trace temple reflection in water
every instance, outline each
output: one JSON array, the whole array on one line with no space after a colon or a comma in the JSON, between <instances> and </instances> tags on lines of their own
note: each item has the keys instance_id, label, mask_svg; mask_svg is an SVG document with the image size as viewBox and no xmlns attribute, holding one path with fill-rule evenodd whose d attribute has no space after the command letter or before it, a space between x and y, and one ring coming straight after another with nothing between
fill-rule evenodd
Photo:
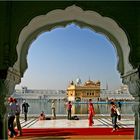
<instances>
[{"instance_id":1,"label":"temple reflection in water","mask_svg":"<svg viewBox=\"0 0 140 140\"><path fill-rule=\"evenodd\" d=\"M129 93L127 86L122 87L116 91L112 91L112 92L107 89L102 89L100 88L101 84L100 81L93 82L90 79L82 84L81 80L77 77L75 84L73 81L69 84L67 89L65 90L48 90L50 89L43 90L33 89L29 89L26 87L22 87L21 91L20 89L15 90L15 91L12 96L17 99L20 104L20 106L23 102L23 100L25 100L30 104L29 113L30 114L39 114L41 110L42 111L43 111L47 114L51 114L51 101L55 99L56 109L56 113L59 114L65 114L67 113L66 106L66 101L71 100L73 105L72 109L72 113L75 114L87 114L88 112L88 100L91 99L93 100L95 110L97 114L109 114L110 112L110 106L108 101L112 99L114 99L117 103L117 101L121 101L122 103L122 113L127 114L132 114L132 108L133 100L134 98Z\"/></svg>"}]
</instances>

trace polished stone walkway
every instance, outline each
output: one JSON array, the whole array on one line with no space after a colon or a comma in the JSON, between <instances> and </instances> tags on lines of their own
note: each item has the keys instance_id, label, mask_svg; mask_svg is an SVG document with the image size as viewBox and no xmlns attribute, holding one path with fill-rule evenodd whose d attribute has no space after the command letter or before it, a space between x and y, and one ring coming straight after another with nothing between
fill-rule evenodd
<instances>
[{"instance_id":1,"label":"polished stone walkway","mask_svg":"<svg viewBox=\"0 0 140 140\"><path fill-rule=\"evenodd\" d=\"M21 124L22 128L86 128L90 127L88 125L88 121L87 117L79 117L79 120L68 120L64 117L65 118L59 118L55 120L48 120L38 121L38 118L36 117L31 117L27 119L29 120L25 122L22 117L21 120ZM94 121L94 126L92 127L98 127L98 128L102 127L106 127L111 128L112 126L111 117L103 115L99 116L97 116L93 119ZM119 121L118 122L119 127L122 128L127 128L131 127L130 128L134 127L134 118L133 116L125 115L127 116L122 116L122 119Z\"/></svg>"},{"instance_id":2,"label":"polished stone walkway","mask_svg":"<svg viewBox=\"0 0 140 140\"><path fill-rule=\"evenodd\" d=\"M78 120L68 120L67 121L66 116L57 117L57 119L55 120L50 120L38 121L38 118L35 116L30 116L26 122L23 119L23 117L20 118L22 128L89 128L87 116L82 116L78 115L80 119ZM79 136L73 135L74 136L69 135L71 136L42 136L38 137L30 136L26 136L16 137L15 139L11 138L9 138L9 140L13 140L17 139L22 140L133 140L135 136L131 135L98 135L82 136L84 135ZM94 126L91 127L96 127L101 128L103 127L112 128L111 117L108 115L103 115L103 114L99 116L96 115L95 119L94 117ZM134 126L134 119L133 115L130 115L122 114L122 118L119 122L118 120L118 124L120 128L133 128Z\"/></svg>"}]
</instances>

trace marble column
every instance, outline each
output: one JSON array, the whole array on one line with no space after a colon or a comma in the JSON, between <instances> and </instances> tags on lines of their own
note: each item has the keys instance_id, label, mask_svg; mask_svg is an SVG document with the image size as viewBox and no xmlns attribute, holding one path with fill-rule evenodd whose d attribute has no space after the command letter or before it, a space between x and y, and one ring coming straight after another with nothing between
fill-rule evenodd
<instances>
[{"instance_id":1,"label":"marble column","mask_svg":"<svg viewBox=\"0 0 140 140\"><path fill-rule=\"evenodd\" d=\"M5 86L5 80L4 79L0 79L0 139L7 139L7 120L6 105L6 98L7 90Z\"/></svg>"},{"instance_id":2,"label":"marble column","mask_svg":"<svg viewBox=\"0 0 140 140\"><path fill-rule=\"evenodd\" d=\"M14 90L16 84L19 83L21 78L20 79L20 75L19 72L18 72L12 68L10 67L8 70L6 79L0 79L0 139L8 140L8 133L7 129L8 131L7 114L7 98L13 94Z\"/></svg>"},{"instance_id":3,"label":"marble column","mask_svg":"<svg viewBox=\"0 0 140 140\"><path fill-rule=\"evenodd\" d=\"M135 98L133 107L132 107L134 114L135 119L134 134L134 139L136 140L140 140L140 74L138 70L136 70L122 77L123 79L123 83L128 85L129 91L131 95Z\"/></svg>"}]
</instances>

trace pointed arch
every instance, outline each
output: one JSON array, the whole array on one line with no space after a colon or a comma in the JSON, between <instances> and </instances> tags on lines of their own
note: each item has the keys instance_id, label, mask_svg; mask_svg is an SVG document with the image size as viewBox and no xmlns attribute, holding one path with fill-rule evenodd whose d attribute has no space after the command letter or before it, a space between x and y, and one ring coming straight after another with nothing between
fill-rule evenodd
<instances>
[{"instance_id":1,"label":"pointed arch","mask_svg":"<svg viewBox=\"0 0 140 140\"><path fill-rule=\"evenodd\" d=\"M29 24L25 27L23 29L20 34L17 46L16 46L18 57L18 58L14 66L15 69L20 72L20 73L22 77L24 73L28 66L27 63L27 56L30 45L42 32L50 31L51 30L58 27L64 27L69 24L74 23L78 25L80 27L86 27L97 32L105 35L108 40L112 43L116 51L118 58L118 63L117 68L121 75L123 75L127 73L132 70L132 68L129 62L129 58L130 48L129 46L127 37L125 33L118 25L114 20L108 17L104 17L97 13L98 12L90 11L85 11L79 7L74 5L68 7L64 10L58 9L51 11L45 15L41 15L36 17L31 20Z\"/></svg>"}]
</instances>

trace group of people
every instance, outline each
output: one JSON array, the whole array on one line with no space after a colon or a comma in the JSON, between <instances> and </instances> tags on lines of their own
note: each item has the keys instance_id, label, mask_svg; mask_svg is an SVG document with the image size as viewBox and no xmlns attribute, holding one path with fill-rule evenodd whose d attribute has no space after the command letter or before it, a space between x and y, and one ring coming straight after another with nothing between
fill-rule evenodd
<instances>
[{"instance_id":1,"label":"group of people","mask_svg":"<svg viewBox=\"0 0 140 140\"><path fill-rule=\"evenodd\" d=\"M52 100L51 108L52 112L52 119L56 119L56 111L55 100ZM44 111L42 111L39 116L38 120L46 120L47 119L45 115Z\"/></svg>"},{"instance_id":2,"label":"group of people","mask_svg":"<svg viewBox=\"0 0 140 140\"><path fill-rule=\"evenodd\" d=\"M117 119L120 120L121 118L121 113L120 115L119 107L121 110L120 104L118 109L116 105L114 102L111 102L111 115L113 128L112 132L113 132L119 129L119 126L117 124ZM89 99L88 112L88 114L89 126L93 126L94 123L93 118L95 115L96 114L95 111L92 101L92 99ZM71 111L72 105L70 100L67 105L68 117L67 115L69 121L70 119L71 121Z\"/></svg>"},{"instance_id":3,"label":"group of people","mask_svg":"<svg viewBox=\"0 0 140 140\"><path fill-rule=\"evenodd\" d=\"M89 122L89 126L92 126L94 124L93 117L94 115L95 117L94 105L93 107L92 99L89 99L89 108L88 106L89 116L88 118ZM67 119L70 120L72 119L71 112L72 114L71 108L72 110L72 105L71 101L68 101L67 105L66 103L67 107ZM52 119L56 119L56 115L55 104L54 100L52 100L52 106L51 104L52 114ZM39 116L38 120L46 120L46 117L44 111L42 111Z\"/></svg>"},{"instance_id":4,"label":"group of people","mask_svg":"<svg viewBox=\"0 0 140 140\"><path fill-rule=\"evenodd\" d=\"M10 137L20 136L22 135L22 131L20 121L20 115L21 111L20 106L16 99L11 97L9 97L8 100L8 128ZM111 102L111 116L112 118L113 130L111 131L115 131L119 129L119 126L117 124L117 118L121 119L120 113L119 110L114 102ZM94 123L93 118L95 115L96 114L94 108L92 101L92 99L89 99L88 110L88 114L89 126L93 126ZM22 106L22 113L24 113L24 118L26 122L27 120L27 116L29 104L24 100ZM71 101L68 101L67 106L67 119L70 120L72 119L71 112L72 114L71 108L72 110L72 105ZM52 119L56 119L56 118L55 102L53 99L51 107L52 111ZM46 120L46 117L44 112L42 111L39 116L39 120ZM17 133L14 129L14 120L16 120L16 123L18 132Z\"/></svg>"},{"instance_id":5,"label":"group of people","mask_svg":"<svg viewBox=\"0 0 140 140\"><path fill-rule=\"evenodd\" d=\"M52 112L52 119L56 119L56 109L55 102L56 101L52 100L51 108ZM70 100L67 104L68 117L67 115L68 120L71 120L71 112L72 104ZM44 111L42 111L39 116L38 120L46 120L46 117Z\"/></svg>"},{"instance_id":6,"label":"group of people","mask_svg":"<svg viewBox=\"0 0 140 140\"><path fill-rule=\"evenodd\" d=\"M111 115L113 128L112 132L113 132L117 130L118 132L119 127L117 123L117 119L120 120L121 120L121 116L119 108L121 109L120 104L118 109L117 104L116 106L115 102L111 102ZM96 114L93 106L92 99L89 99L89 104L88 108L89 114L88 118L89 122L89 126L92 126L94 123L93 118L95 115Z\"/></svg>"},{"instance_id":7,"label":"group of people","mask_svg":"<svg viewBox=\"0 0 140 140\"><path fill-rule=\"evenodd\" d=\"M89 126L92 126L94 124L93 117L95 116L95 112L94 107L92 101L92 99L89 99L88 113L89 114L88 117L89 122ZM67 119L70 120L71 120L72 116L71 118L71 113L72 105L71 101L68 101L67 106L67 113L68 111Z\"/></svg>"},{"instance_id":8,"label":"group of people","mask_svg":"<svg viewBox=\"0 0 140 140\"><path fill-rule=\"evenodd\" d=\"M20 136L22 135L22 131L20 121L20 115L21 111L19 103L18 103L16 98L9 97L8 100L8 105L7 109L8 113L8 124L9 136L11 137ZM24 103L22 105L22 112L24 112L25 117L25 121L27 121L27 115L29 104L24 101ZM18 132L15 131L14 126L14 119L16 122Z\"/></svg>"}]
</instances>

